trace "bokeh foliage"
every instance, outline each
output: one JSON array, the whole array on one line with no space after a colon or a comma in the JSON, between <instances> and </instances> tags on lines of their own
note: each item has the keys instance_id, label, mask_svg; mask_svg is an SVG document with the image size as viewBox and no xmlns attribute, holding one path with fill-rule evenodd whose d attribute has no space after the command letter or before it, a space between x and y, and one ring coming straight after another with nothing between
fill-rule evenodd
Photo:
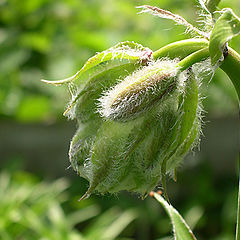
<instances>
[{"instance_id":1,"label":"bokeh foliage","mask_svg":"<svg viewBox=\"0 0 240 240\"><path fill-rule=\"evenodd\" d=\"M193 24L196 20L196 0L58 0L0 0L0 121L4 122L25 123L37 123L61 124L61 121L66 121L62 115L69 97L65 87L48 86L40 82L40 78L49 79L60 79L71 76L81 68L86 60L97 52L103 51L121 41L134 41L155 50L166 44L189 37L187 34L183 34L184 28L167 20L163 20L147 15L137 15L138 10L134 6L146 4L155 5L183 16ZM70 214L86 208L91 210L82 214L82 218L87 215L91 216L100 215L93 220L88 218L81 221L81 217L77 213L72 218L73 223L63 228L68 234L75 227L85 234L97 239L95 234L100 235L106 230L110 220L114 221L117 217L127 212L135 219L122 233L118 239L156 239L165 236L170 235L171 227L167 217L162 212L159 205L153 200L148 198L144 201L125 194L118 197L105 197L95 196L81 203L77 201L87 188L86 182L79 178L71 180L71 187L67 190L70 197L59 198L46 190L52 191L53 186L46 185L46 189L37 196L46 200L39 202L43 208L35 207L29 194L36 188L45 184L22 173L13 176L6 191L1 193L0 209L4 209L5 203L10 204L14 212L13 216L8 212L13 219L5 218L13 224L13 228L9 227L11 234L18 230L23 232L23 226L17 226L14 221L29 208L34 213L33 207L38 210L35 214L44 213L41 224L44 229L50 221L48 211L52 211L50 203L62 214L60 227L66 223ZM169 188L171 198L199 239L233 239L235 217L234 213L236 199L235 176L229 174L227 167L223 167L219 176L213 175L220 172L211 173L214 167L208 162L210 154L205 153L201 158L200 164L192 163L192 159L187 160L188 164L178 176L178 183L170 183ZM217 117L227 117L237 113L237 106L236 95L230 82L219 69L211 83L203 83L203 95L207 96L203 103L210 116ZM219 146L214 145L216 138L216 133L210 142L204 144L216 147L210 151L215 160L215 167L219 168L222 157ZM219 7L232 7L237 15L240 15L240 0L223 0ZM14 193L17 188L21 194L26 193L30 198L24 209L17 207L22 203ZM229 45L240 51L239 38L235 38ZM4 173L1 176L1 184L12 177ZM44 144L37 144L45 156L49 153L44 151ZM39 129L34 137L41 139ZM106 223L104 226L99 226L103 218ZM52 227L58 231L58 223ZM49 160L59 163L58 158ZM233 122L228 121L230 129ZM14 145L9 148L14 152ZM35 164L35 157L30 160ZM6 201L1 197L6 194ZM226 145L228 140L222 139ZM59 193L65 188L59 188ZM26 216L25 222L30 221ZM108 210L105 215L100 214ZM5 225L4 232L8 230ZM46 165L42 169L50 167ZM47 164L46 160L42 163Z\"/></svg>"}]
</instances>

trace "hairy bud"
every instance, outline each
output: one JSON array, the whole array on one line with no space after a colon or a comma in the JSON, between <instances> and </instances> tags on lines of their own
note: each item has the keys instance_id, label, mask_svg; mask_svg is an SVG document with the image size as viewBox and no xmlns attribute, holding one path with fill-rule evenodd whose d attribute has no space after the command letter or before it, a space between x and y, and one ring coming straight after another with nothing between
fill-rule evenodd
<instances>
[{"instance_id":1,"label":"hairy bud","mask_svg":"<svg viewBox=\"0 0 240 240\"><path fill-rule=\"evenodd\" d=\"M155 66L145 67L126 78L123 81L134 76L139 76L133 85L137 83L144 87L140 92L138 88L136 92L130 83L129 88L125 86L124 91L120 91L119 97L124 103L118 100L118 104L122 107L120 117L113 118L104 116L105 120L100 120L93 125L92 121L80 126L71 144L70 151L70 158L72 165L79 175L87 179L90 183L89 189L83 197L84 198L88 197L92 192L96 190L101 193L109 192L114 193L123 190L127 190L132 192L136 192L144 196L150 192L161 180L164 181L165 174L174 170L185 155L194 145L198 138L201 127L198 89L198 85L193 74L180 74L176 80L178 69L173 70L174 62L164 62L162 69ZM123 96L125 93L128 97L132 93L135 97L135 103L141 98L140 102L144 106L132 105L129 107L128 103ZM174 83L175 87L167 97L161 96L161 86L154 86L164 82L164 91ZM156 81L149 83L148 80L169 68L169 63L172 68L163 78L158 77ZM147 74L146 69L152 69L156 70ZM138 110L133 113L131 111L133 107ZM144 77L140 77L139 73L144 73ZM122 82L115 85L117 89ZM149 98L153 98L155 102L148 100ZM148 92L151 84L152 85L150 93ZM159 96L162 100L158 101Z\"/></svg>"},{"instance_id":2,"label":"hairy bud","mask_svg":"<svg viewBox=\"0 0 240 240\"><path fill-rule=\"evenodd\" d=\"M89 181L89 187L83 198L87 198L93 191L114 193L124 190L138 193L143 196L147 194L161 181L164 187L166 173L171 173L177 166L187 152L193 147L197 140L201 129L200 113L200 101L198 91L198 84L192 72L181 72L183 68L179 67L178 60L171 60L165 59L152 61L152 51L136 43L124 42L89 59L80 71L72 77L64 80L50 82L54 84L62 84L67 83L76 88L72 93L72 100L65 114L78 120L78 129L71 142L69 156L72 167L79 175Z\"/></svg>"},{"instance_id":3,"label":"hairy bud","mask_svg":"<svg viewBox=\"0 0 240 240\"><path fill-rule=\"evenodd\" d=\"M165 60L161 61L160 60L150 63L149 65L141 69L136 71L127 77L113 88L109 90L99 99L100 103L99 110L100 113L103 117L108 118L115 120L120 120L125 121L135 117L140 113L153 106L157 102L162 99L172 91L176 88L178 69L176 66L176 61Z\"/></svg>"}]
</instances>

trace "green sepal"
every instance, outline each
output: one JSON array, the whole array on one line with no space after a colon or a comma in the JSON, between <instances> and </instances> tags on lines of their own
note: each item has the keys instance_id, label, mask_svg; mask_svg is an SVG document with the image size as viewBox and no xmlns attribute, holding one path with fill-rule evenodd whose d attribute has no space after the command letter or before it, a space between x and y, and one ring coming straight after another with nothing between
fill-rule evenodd
<instances>
[{"instance_id":1,"label":"green sepal","mask_svg":"<svg viewBox=\"0 0 240 240\"><path fill-rule=\"evenodd\" d=\"M91 152L92 152L90 163L91 167L90 180L90 186L86 196L95 190L102 193L110 192L112 193L125 190L136 192L144 196L152 190L161 177L160 172L157 175L157 177L152 175L152 168L153 168L157 158L159 149L165 142L165 137L173 126L177 118L175 111L177 106L172 99L167 101L161 107L157 106L145 113L142 117L126 122L121 122L109 120L104 122L98 132Z\"/></svg>"},{"instance_id":2,"label":"green sepal","mask_svg":"<svg viewBox=\"0 0 240 240\"><path fill-rule=\"evenodd\" d=\"M80 117L81 121L85 121L89 120L92 116L96 116L96 111L97 99L101 97L102 92L117 83L121 77L123 77L129 74L140 66L146 64L151 58L152 51L150 49L146 48L139 44L132 42L122 42L113 47L90 58L80 71L74 75L70 82L68 78L67 83L71 82L70 86L76 89L72 94L72 99L63 115L67 116L71 118L76 118ZM79 106L75 107L77 103ZM90 116L87 114L91 112Z\"/></svg>"},{"instance_id":3,"label":"green sepal","mask_svg":"<svg viewBox=\"0 0 240 240\"><path fill-rule=\"evenodd\" d=\"M90 188L95 189L102 193L109 192L110 188L112 188L116 185L122 185L119 179L124 171L126 171L129 157L127 155L127 150L131 144L128 138L132 131L134 131L135 127L139 125L143 119L137 120L125 123L120 123L109 120L109 121L104 122L96 137L96 139L92 151L93 153L91 157L92 171L92 178L90 182ZM128 186L131 186L131 182L129 182ZM128 187L124 186L121 190L125 187Z\"/></svg>"},{"instance_id":4,"label":"green sepal","mask_svg":"<svg viewBox=\"0 0 240 240\"><path fill-rule=\"evenodd\" d=\"M192 144L197 141L196 137L199 135L201 126L199 108L200 102L198 90L198 84L193 73L189 71L189 75L186 81L185 85L184 94L180 96L178 113L179 111L179 117L172 131L171 140L172 144L168 147L168 153L165 154L165 158L167 162L166 167L167 171L173 170L188 152L191 148Z\"/></svg>"},{"instance_id":5,"label":"green sepal","mask_svg":"<svg viewBox=\"0 0 240 240\"><path fill-rule=\"evenodd\" d=\"M217 20L212 31L210 38L209 47L209 51L212 65L214 65L219 61L223 60L223 52L227 42L231 40L234 37L240 34L240 18L234 14L234 13L231 8L226 8L221 11L221 15Z\"/></svg>"},{"instance_id":6,"label":"green sepal","mask_svg":"<svg viewBox=\"0 0 240 240\"><path fill-rule=\"evenodd\" d=\"M80 78L83 73L87 72L92 69L103 63L110 61L119 60L118 63L121 64L121 61L126 60L129 62L145 61L149 59L150 58L152 53L150 49L144 47L140 44L134 42L126 41L125 42L121 42L114 46L102 52L98 53L94 56L90 58L78 72L74 75L68 78L59 80L52 81L46 80L41 80L44 82L49 84L58 85L66 84L72 82L73 82ZM84 78L84 82L88 81Z\"/></svg>"},{"instance_id":7,"label":"green sepal","mask_svg":"<svg viewBox=\"0 0 240 240\"><path fill-rule=\"evenodd\" d=\"M77 97L73 99L69 106L67 110L72 110L70 111L65 111L65 115L71 116L71 118L75 118L83 122L89 121L99 117L98 108L98 100L102 95L105 90L110 88L116 84L120 78L124 78L127 75L131 73L139 67L139 64L135 63L125 63L124 65L116 66L111 65L111 67L106 67L104 71L92 77L81 91Z\"/></svg>"},{"instance_id":8,"label":"green sepal","mask_svg":"<svg viewBox=\"0 0 240 240\"><path fill-rule=\"evenodd\" d=\"M90 158L92 146L94 142L94 140L98 130L102 123L101 119L99 118L100 119L95 119L95 121L91 121L87 123L83 124L79 124L79 125L78 129L73 138L70 144L69 155L70 162L72 167L80 176L88 179L84 165L86 164L88 159Z\"/></svg>"}]
</instances>

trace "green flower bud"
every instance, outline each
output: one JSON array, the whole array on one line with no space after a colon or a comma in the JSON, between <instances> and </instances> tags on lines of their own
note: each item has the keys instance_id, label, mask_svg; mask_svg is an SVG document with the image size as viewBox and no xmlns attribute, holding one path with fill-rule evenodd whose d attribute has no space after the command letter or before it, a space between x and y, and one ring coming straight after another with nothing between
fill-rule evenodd
<instances>
[{"instance_id":1,"label":"green flower bud","mask_svg":"<svg viewBox=\"0 0 240 240\"><path fill-rule=\"evenodd\" d=\"M97 101L101 96L103 91L115 85L119 80L120 76L124 77L128 75L134 71L142 65L146 64L151 58L152 51L151 50L133 42L122 42L111 48L105 51L100 53L93 57L89 59L82 69L88 69L84 72L78 76L74 84L77 90L72 96L72 100L64 114L65 115L72 119L76 118L78 121L85 122L96 119L100 116L97 112Z\"/></svg>"},{"instance_id":2,"label":"green flower bud","mask_svg":"<svg viewBox=\"0 0 240 240\"><path fill-rule=\"evenodd\" d=\"M168 134L169 129L173 127L177 119L176 111L178 106L174 98L170 98L160 106L156 106L148 111L146 115L126 122L121 122L109 120L103 122L99 128L96 135L91 144L86 144L91 147L87 157L81 150L82 156L78 155L75 159L75 166L80 163L81 175L89 180L90 186L88 191L85 197L94 190L104 193L109 192L113 193L123 190L137 192L144 195L153 189L157 184L152 174L155 164L161 164L161 160L158 159L159 151L165 144L165 139ZM71 144L71 149L78 149L80 144L73 140ZM84 130L77 132L77 137L81 134L81 139ZM161 172L158 172L158 181L160 180ZM78 159L86 159L83 163Z\"/></svg>"},{"instance_id":3,"label":"green flower bud","mask_svg":"<svg viewBox=\"0 0 240 240\"><path fill-rule=\"evenodd\" d=\"M70 152L70 158L74 169L83 177L87 179L90 183L89 189L83 198L87 197L92 192L96 190L101 193L109 192L114 193L123 190L127 190L132 192L136 192L144 196L152 190L162 179L163 182L166 172L172 172L178 165L180 161L196 142L200 131L200 113L198 91L198 85L193 74L178 74L178 67L173 68L177 62L168 61L164 61L162 66L168 66L158 71L161 62L157 62L158 67L152 65L145 67L134 73L129 77L139 76L140 86L144 86L142 90L138 89L137 94L133 87L125 88L125 93L129 89L129 97L132 93L136 101L141 98L140 102L144 104L143 100L147 100L147 104L142 109L140 108L132 114L126 101L122 105L126 107L126 114L122 106L120 117L125 116L124 121L116 121L116 119L110 117L103 121L100 115L98 121L92 126L91 121L82 126L82 123L71 143ZM161 83L163 84L165 92L174 83L176 87L172 90L167 92L167 96L159 101L155 95L157 90L160 97L162 88ZM170 65L172 69L164 80L159 77L160 73L164 72L164 74ZM152 80L143 84L141 81L151 79L154 75L157 79L156 81ZM151 102L150 97L155 98L150 107L147 106ZM148 94L150 83L153 90ZM141 73L148 74L141 79ZM153 73L145 69L155 69ZM127 76L122 82L129 78ZM154 90L154 86L159 84ZM122 101L126 100L123 96Z\"/></svg>"},{"instance_id":4,"label":"green flower bud","mask_svg":"<svg viewBox=\"0 0 240 240\"><path fill-rule=\"evenodd\" d=\"M70 83L74 88L72 99L66 114L78 120L78 129L71 142L69 154L71 165L78 174L89 181L89 188L83 198L85 198L95 191L102 193L114 193L124 190L138 193L143 196L147 194L161 181L164 187L166 173L171 173L178 165L184 156L196 143L201 129L200 113L200 100L198 94L198 85L194 75L190 72L181 72L189 66L187 60L182 61L165 59L152 61L151 57L152 51L137 44L127 42L118 45L91 58L77 74L70 78L59 81L54 81L53 84Z\"/></svg>"},{"instance_id":5,"label":"green flower bud","mask_svg":"<svg viewBox=\"0 0 240 240\"><path fill-rule=\"evenodd\" d=\"M178 69L176 66L176 61L165 60L159 61L150 63L149 65L141 69L134 72L133 74L129 75L122 81L113 88L108 91L99 99L100 103L99 108L99 112L103 117L115 120L125 121L135 117L142 112L151 107L157 102L162 99L166 96L172 91L176 88Z\"/></svg>"},{"instance_id":6,"label":"green flower bud","mask_svg":"<svg viewBox=\"0 0 240 240\"><path fill-rule=\"evenodd\" d=\"M69 113L71 116L71 118L76 118L82 122L86 122L90 120L93 120L99 117L98 110L98 100L101 96L104 90L109 88L114 85L118 82L119 76L126 76L135 70L139 64L126 63L123 65L117 66L113 67L113 66L109 69L108 67L102 72L98 74L91 78L91 81L88 82L80 94L82 94L75 103L73 107ZM123 71L124 68L124 73Z\"/></svg>"}]
</instances>

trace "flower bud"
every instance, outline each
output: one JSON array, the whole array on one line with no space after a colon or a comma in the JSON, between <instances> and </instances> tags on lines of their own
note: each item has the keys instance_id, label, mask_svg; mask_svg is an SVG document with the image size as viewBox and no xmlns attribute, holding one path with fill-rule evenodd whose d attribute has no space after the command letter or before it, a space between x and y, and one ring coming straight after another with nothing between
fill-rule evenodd
<instances>
[{"instance_id":1,"label":"flower bud","mask_svg":"<svg viewBox=\"0 0 240 240\"><path fill-rule=\"evenodd\" d=\"M198 94L198 86L194 74L181 72L177 60L163 60L151 61L151 51L133 43L128 42L116 46L112 49L97 55L88 61L80 71L90 74L85 82L80 84L81 78L75 86L77 90L73 93L73 99L68 110L70 115L78 120L78 129L71 142L69 154L71 165L78 174L89 181L89 187L86 194L81 198L85 198L95 191L102 193L114 193L124 190L137 193L145 197L161 180L163 184L165 175L172 172L178 165L186 153L195 145L201 129L200 112L200 100ZM59 83L68 82L73 80L66 79Z\"/></svg>"},{"instance_id":2,"label":"flower bud","mask_svg":"<svg viewBox=\"0 0 240 240\"><path fill-rule=\"evenodd\" d=\"M199 108L198 85L193 74L188 74L187 79L181 75L184 78L176 82L181 83L164 101L158 102L151 107L144 110L141 115L127 121L117 121L109 119L105 121L100 120L93 126L91 121L79 128L71 143L70 152L70 158L74 169L78 171L79 175L87 179L90 183L89 189L83 197L84 198L90 195L95 190L101 193L109 192L114 193L123 190L127 190L132 192L136 192L144 196L152 190L164 177L166 172L171 172L176 168L184 156L195 143L200 131L201 122L199 118Z\"/></svg>"},{"instance_id":3,"label":"flower bud","mask_svg":"<svg viewBox=\"0 0 240 240\"><path fill-rule=\"evenodd\" d=\"M75 85L76 90L74 94L72 94L72 100L64 114L65 115L72 119L76 118L78 121L85 122L99 117L97 110L97 101L101 96L103 91L110 88L116 84L120 76L125 77L134 71L142 65L144 65L151 60L152 52L150 49L146 48L139 44L132 42L121 42L115 46L94 56L95 57L90 58L80 71L76 74Z\"/></svg>"},{"instance_id":4,"label":"flower bud","mask_svg":"<svg viewBox=\"0 0 240 240\"><path fill-rule=\"evenodd\" d=\"M152 107L156 103L163 99L167 96L176 88L177 80L178 69L176 66L177 61L165 60L160 60L150 63L149 65L140 69L129 75L115 86L111 89L105 92L103 96L99 100L99 112L103 117L115 120L125 121L131 119L135 117L139 114L147 109Z\"/></svg>"},{"instance_id":5,"label":"flower bud","mask_svg":"<svg viewBox=\"0 0 240 240\"><path fill-rule=\"evenodd\" d=\"M115 85L118 80L119 76L126 76L135 70L138 64L128 63L124 65L113 67L109 69L107 68L102 73L98 74L91 78L91 80L84 88L81 95L76 102L70 114L75 118L79 120L84 123L90 120L93 120L99 117L98 110L97 100L101 97L102 93L105 89L109 89L111 86Z\"/></svg>"}]
</instances>

